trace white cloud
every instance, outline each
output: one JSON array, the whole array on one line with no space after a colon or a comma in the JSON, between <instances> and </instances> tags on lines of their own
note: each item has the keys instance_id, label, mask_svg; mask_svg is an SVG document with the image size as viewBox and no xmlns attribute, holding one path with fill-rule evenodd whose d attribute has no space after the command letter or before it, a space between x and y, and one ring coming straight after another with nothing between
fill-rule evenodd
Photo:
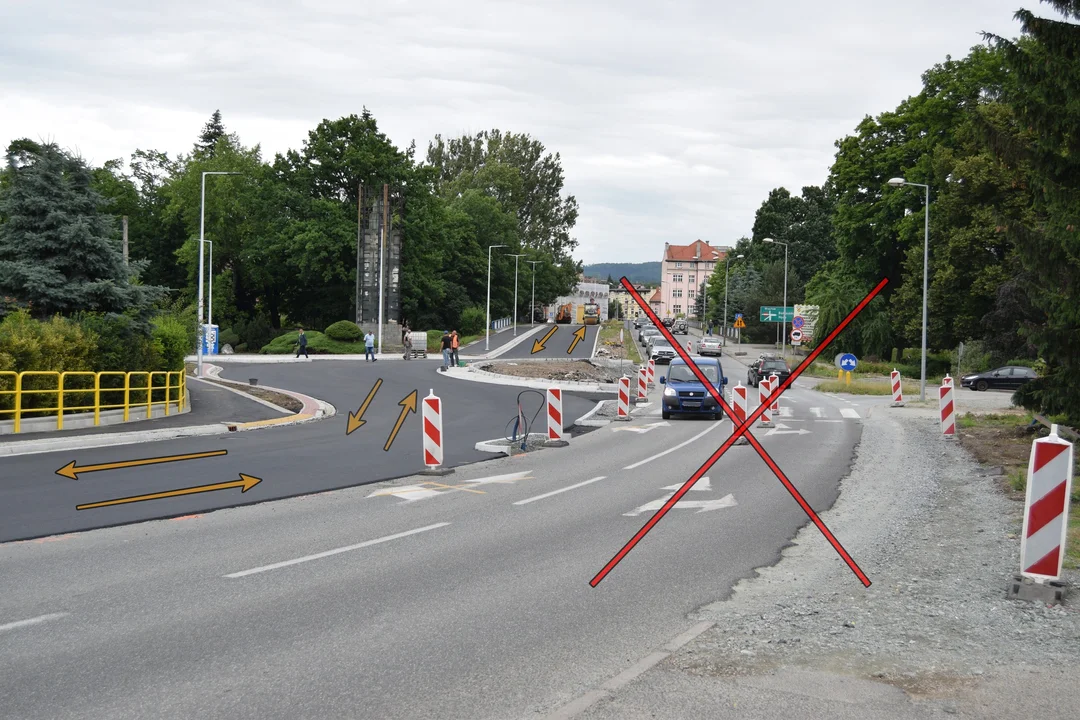
<instances>
[{"instance_id":1,"label":"white cloud","mask_svg":"<svg viewBox=\"0 0 1080 720\"><path fill-rule=\"evenodd\" d=\"M563 156L567 191L577 196L582 212L575 234L586 262L659 260L664 242L683 243L699 238L725 244L749 232L758 206L772 187L798 188L823 182L835 151L833 142L851 131L863 116L889 110L920 88L920 74L947 55L964 56L984 29L1015 36L1017 0L908 0L886 4L861 1L742 3L548 0L544 2L475 1L468 4L399 0L372 5L341 0L144 3L127 0L12 2L0 8L0 143L23 136L50 138L98 163L142 148L186 152L212 111L220 107L227 127L268 155L298 146L320 120L371 109L382 129L402 148L415 138L421 150L436 133L448 136L494 128L529 133Z\"/></svg>"}]
</instances>

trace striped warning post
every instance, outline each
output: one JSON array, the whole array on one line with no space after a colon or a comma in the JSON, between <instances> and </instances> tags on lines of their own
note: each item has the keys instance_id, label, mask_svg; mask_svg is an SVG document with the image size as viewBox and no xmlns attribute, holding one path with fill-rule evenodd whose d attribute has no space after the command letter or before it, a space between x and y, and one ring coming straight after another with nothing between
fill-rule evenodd
<instances>
[{"instance_id":1,"label":"striped warning post","mask_svg":"<svg viewBox=\"0 0 1080 720\"><path fill-rule=\"evenodd\" d=\"M1051 426L1050 436L1034 440L1029 462L1024 519L1021 543L1021 573L1038 581L1056 580L1060 577L1065 548L1074 464L1074 445L1060 437L1057 424Z\"/></svg>"},{"instance_id":2,"label":"striped warning post","mask_svg":"<svg viewBox=\"0 0 1080 720\"><path fill-rule=\"evenodd\" d=\"M939 407L940 413L941 431L944 437L949 438L955 438L955 408L953 400L953 393L954 387L944 383L939 387Z\"/></svg>"},{"instance_id":3,"label":"striped warning post","mask_svg":"<svg viewBox=\"0 0 1080 720\"><path fill-rule=\"evenodd\" d=\"M758 386L759 404L767 407L760 417L757 427L764 428L769 428L773 427L769 407L772 391L771 391L773 380L776 376L766 379L761 379Z\"/></svg>"},{"instance_id":4,"label":"striped warning post","mask_svg":"<svg viewBox=\"0 0 1080 720\"><path fill-rule=\"evenodd\" d=\"M947 374L943 379L943 385L946 385L950 387L953 387L953 378Z\"/></svg>"},{"instance_id":5,"label":"striped warning post","mask_svg":"<svg viewBox=\"0 0 1080 720\"><path fill-rule=\"evenodd\" d=\"M735 417L735 424L738 426L745 422L747 415L747 388L739 383L732 389L733 405L733 410ZM749 443L744 434L735 441L735 445L744 445Z\"/></svg>"},{"instance_id":6,"label":"striped warning post","mask_svg":"<svg viewBox=\"0 0 1080 720\"><path fill-rule=\"evenodd\" d=\"M770 375L769 380L770 394L775 396L770 409L771 414L778 416L780 411L779 396L774 394L779 387L780 383L777 375L774 373Z\"/></svg>"},{"instance_id":7,"label":"striped warning post","mask_svg":"<svg viewBox=\"0 0 1080 720\"><path fill-rule=\"evenodd\" d=\"M641 402L647 400L647 367L643 365L640 369L638 375L638 386L637 401Z\"/></svg>"},{"instance_id":8,"label":"striped warning post","mask_svg":"<svg viewBox=\"0 0 1080 720\"><path fill-rule=\"evenodd\" d=\"M546 398L548 425L548 431L547 436L548 440L564 440L561 389L553 387L546 390Z\"/></svg>"},{"instance_id":9,"label":"striped warning post","mask_svg":"<svg viewBox=\"0 0 1080 720\"><path fill-rule=\"evenodd\" d=\"M655 387L655 359L650 358L648 362L647 369L647 385L650 387Z\"/></svg>"},{"instance_id":10,"label":"striped warning post","mask_svg":"<svg viewBox=\"0 0 1080 720\"><path fill-rule=\"evenodd\" d=\"M630 399L631 387L630 389L631 380L627 375L619 378L617 420L630 420Z\"/></svg>"},{"instance_id":11,"label":"striped warning post","mask_svg":"<svg viewBox=\"0 0 1080 720\"><path fill-rule=\"evenodd\" d=\"M892 403L892 407L901 407L905 405L902 392L902 379L901 374L898 370L894 369L890 375L892 390L892 395L893 399Z\"/></svg>"},{"instance_id":12,"label":"striped warning post","mask_svg":"<svg viewBox=\"0 0 1080 720\"><path fill-rule=\"evenodd\" d=\"M423 451L424 457L424 464L430 469L439 468L443 462L443 446L444 440L443 435L441 398L435 396L432 388L422 402Z\"/></svg>"}]
</instances>

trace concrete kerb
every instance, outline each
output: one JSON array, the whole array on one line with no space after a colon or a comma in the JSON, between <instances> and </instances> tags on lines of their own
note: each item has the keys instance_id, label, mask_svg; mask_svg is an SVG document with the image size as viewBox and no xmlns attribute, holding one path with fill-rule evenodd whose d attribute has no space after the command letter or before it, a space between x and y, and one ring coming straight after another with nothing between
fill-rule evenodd
<instances>
[{"instance_id":1,"label":"concrete kerb","mask_svg":"<svg viewBox=\"0 0 1080 720\"><path fill-rule=\"evenodd\" d=\"M543 324L530 329L521 335L498 348L485 354L480 356L466 355L461 355L461 357L469 359L486 360L498 357L524 342L536 334L545 327ZM467 348L482 341L479 340L475 343L471 343Z\"/></svg>"},{"instance_id":2,"label":"concrete kerb","mask_svg":"<svg viewBox=\"0 0 1080 720\"><path fill-rule=\"evenodd\" d=\"M545 389L553 387L569 391L579 391L596 392L618 394L618 383L608 383L569 381L558 381L510 376L498 374L472 367L464 368L450 368L445 374L446 376L474 382L540 389Z\"/></svg>"},{"instance_id":3,"label":"concrete kerb","mask_svg":"<svg viewBox=\"0 0 1080 720\"><path fill-rule=\"evenodd\" d=\"M614 402L610 400L604 400L597 402L594 408L584 415L576 419L574 424L578 426L589 427L604 427L613 421L606 419L593 419L593 416L599 412L603 407L605 403Z\"/></svg>"},{"instance_id":4,"label":"concrete kerb","mask_svg":"<svg viewBox=\"0 0 1080 720\"><path fill-rule=\"evenodd\" d=\"M138 444L188 437L208 436L247 431L274 426L278 427L305 423L325 419L336 415L336 408L330 403L295 392L276 388L266 388L292 397L303 403L302 412L271 420L233 423L215 423L211 424L126 432L38 439L0 444L0 457L8 457L71 450ZM244 385L216 377L222 368L212 365L213 376L221 382Z\"/></svg>"}]
</instances>

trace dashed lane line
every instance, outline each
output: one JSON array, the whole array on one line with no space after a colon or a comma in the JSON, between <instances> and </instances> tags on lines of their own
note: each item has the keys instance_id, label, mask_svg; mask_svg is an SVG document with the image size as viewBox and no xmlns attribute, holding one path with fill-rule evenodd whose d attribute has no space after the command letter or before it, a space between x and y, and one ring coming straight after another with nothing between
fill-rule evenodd
<instances>
[{"instance_id":1,"label":"dashed lane line","mask_svg":"<svg viewBox=\"0 0 1080 720\"><path fill-rule=\"evenodd\" d=\"M582 487L606 478L606 476L599 476L573 485L562 488L539 495L512 503L514 505L522 505L547 498L568 491Z\"/></svg>"},{"instance_id":2,"label":"dashed lane line","mask_svg":"<svg viewBox=\"0 0 1080 720\"><path fill-rule=\"evenodd\" d=\"M53 613L0 625L0 632L12 630L24 627L31 626L66 617L70 614L62 612L60 613Z\"/></svg>"}]
</instances>

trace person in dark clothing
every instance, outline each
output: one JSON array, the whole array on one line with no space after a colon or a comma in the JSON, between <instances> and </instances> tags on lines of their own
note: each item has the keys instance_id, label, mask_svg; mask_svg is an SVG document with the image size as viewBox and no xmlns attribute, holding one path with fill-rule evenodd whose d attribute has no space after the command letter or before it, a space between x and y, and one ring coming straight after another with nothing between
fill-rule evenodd
<instances>
[{"instance_id":1,"label":"person in dark clothing","mask_svg":"<svg viewBox=\"0 0 1080 720\"><path fill-rule=\"evenodd\" d=\"M443 357L443 365L441 370L445 372L450 367L452 352L453 354L453 339L449 331L445 331L441 339L441 346Z\"/></svg>"},{"instance_id":2,"label":"person in dark clothing","mask_svg":"<svg viewBox=\"0 0 1080 720\"><path fill-rule=\"evenodd\" d=\"M296 357L297 359L302 352L306 359L310 359L307 350L307 339L303 328L300 328L297 342L298 346Z\"/></svg>"}]
</instances>

